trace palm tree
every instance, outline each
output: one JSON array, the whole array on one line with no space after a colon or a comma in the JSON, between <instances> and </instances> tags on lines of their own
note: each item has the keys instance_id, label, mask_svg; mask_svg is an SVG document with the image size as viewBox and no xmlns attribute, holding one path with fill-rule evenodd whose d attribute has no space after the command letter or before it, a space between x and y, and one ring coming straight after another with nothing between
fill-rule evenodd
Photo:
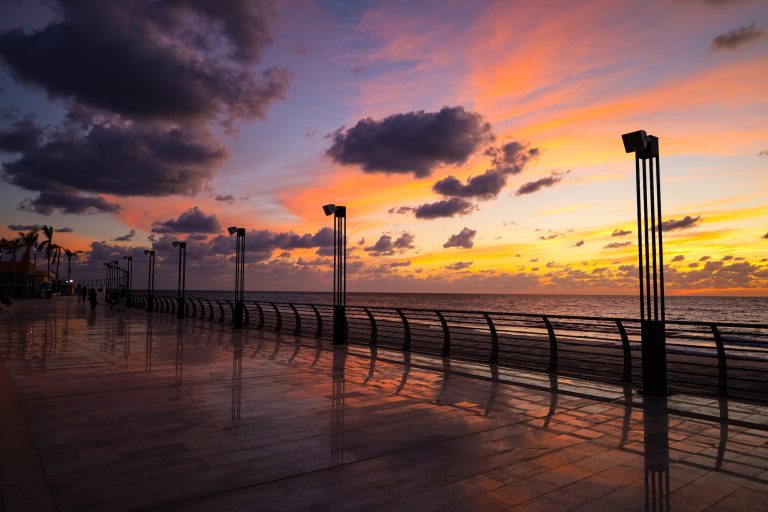
<instances>
[{"instance_id":1,"label":"palm tree","mask_svg":"<svg viewBox=\"0 0 768 512\"><path fill-rule=\"evenodd\" d=\"M26 275L25 288L28 293L30 283L29 282L29 266L32 250L37 249L39 234L39 229L34 229L28 232L19 232L19 239L21 246L24 250L23 256L24 270Z\"/></svg>"},{"instance_id":2,"label":"palm tree","mask_svg":"<svg viewBox=\"0 0 768 512\"><path fill-rule=\"evenodd\" d=\"M69 283L71 272L71 261L72 257L79 258L79 254L83 252L81 251L75 251L73 252L68 249L65 248L64 251L67 258L67 280Z\"/></svg>"},{"instance_id":3,"label":"palm tree","mask_svg":"<svg viewBox=\"0 0 768 512\"><path fill-rule=\"evenodd\" d=\"M46 249L47 271L47 275L50 279L51 263L51 257L53 256L55 249L55 245L53 244L53 240L55 229L51 226L42 226L42 230L47 239L40 243L38 247L38 250Z\"/></svg>"}]
</instances>

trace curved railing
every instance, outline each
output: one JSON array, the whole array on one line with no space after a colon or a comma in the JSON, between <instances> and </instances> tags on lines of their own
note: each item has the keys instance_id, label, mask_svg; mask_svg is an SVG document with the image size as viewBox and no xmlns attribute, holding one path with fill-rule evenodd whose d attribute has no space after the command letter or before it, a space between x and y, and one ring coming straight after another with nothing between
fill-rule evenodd
<instances>
[{"instance_id":1,"label":"curved railing","mask_svg":"<svg viewBox=\"0 0 768 512\"><path fill-rule=\"evenodd\" d=\"M399 350L582 377L600 381L613 381L640 385L641 380L640 349L640 323L637 319L584 316L360 306L347 306L348 341ZM668 380L670 388L701 393L717 394L764 401L768 395L768 325L743 323L666 321ZM323 304L245 301L245 327L269 330L286 334L330 339L333 331L333 305ZM232 323L234 301L201 297L187 297L184 304L185 316L221 323ZM155 311L174 314L178 305L176 297L154 295ZM133 307L146 308L148 297L135 294L130 301Z\"/></svg>"}]
</instances>

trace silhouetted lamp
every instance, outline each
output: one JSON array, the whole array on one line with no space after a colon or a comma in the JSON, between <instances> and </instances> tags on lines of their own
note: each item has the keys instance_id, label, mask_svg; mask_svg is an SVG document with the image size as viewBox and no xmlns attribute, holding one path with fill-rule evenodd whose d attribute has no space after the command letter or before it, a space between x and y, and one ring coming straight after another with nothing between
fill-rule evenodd
<instances>
[{"instance_id":1,"label":"silhouetted lamp","mask_svg":"<svg viewBox=\"0 0 768 512\"><path fill-rule=\"evenodd\" d=\"M642 370L643 390L644 394L661 396L667 394L666 346L665 337L665 300L663 266L663 250L659 148L659 141L657 137L647 134L643 129L621 135L626 153L635 153L636 175L636 202L638 245L638 267L642 352Z\"/></svg>"},{"instance_id":2,"label":"silhouetted lamp","mask_svg":"<svg viewBox=\"0 0 768 512\"><path fill-rule=\"evenodd\" d=\"M346 207L333 204L323 205L323 210L326 216L334 215L334 228L333 283L333 299L334 311L333 344L346 344L347 330L347 325L345 313L346 295Z\"/></svg>"},{"instance_id":3,"label":"silhouetted lamp","mask_svg":"<svg viewBox=\"0 0 768 512\"><path fill-rule=\"evenodd\" d=\"M128 300L130 304L132 289L132 256L123 256L122 259L127 261L127 286Z\"/></svg>"},{"instance_id":4,"label":"silhouetted lamp","mask_svg":"<svg viewBox=\"0 0 768 512\"><path fill-rule=\"evenodd\" d=\"M233 327L239 329L244 327L244 282L245 228L239 228L231 225L228 229L229 236L237 234L236 253L235 295L235 305L233 317Z\"/></svg>"},{"instance_id":5,"label":"silhouetted lamp","mask_svg":"<svg viewBox=\"0 0 768 512\"><path fill-rule=\"evenodd\" d=\"M148 272L147 305L147 312L154 312L154 288L155 266L155 250L144 250L144 254L149 256Z\"/></svg>"},{"instance_id":6,"label":"silhouetted lamp","mask_svg":"<svg viewBox=\"0 0 768 512\"><path fill-rule=\"evenodd\" d=\"M186 242L180 241L173 241L171 245L179 249L178 277L177 292L177 318L182 319L185 315L185 292L186 270Z\"/></svg>"}]
</instances>

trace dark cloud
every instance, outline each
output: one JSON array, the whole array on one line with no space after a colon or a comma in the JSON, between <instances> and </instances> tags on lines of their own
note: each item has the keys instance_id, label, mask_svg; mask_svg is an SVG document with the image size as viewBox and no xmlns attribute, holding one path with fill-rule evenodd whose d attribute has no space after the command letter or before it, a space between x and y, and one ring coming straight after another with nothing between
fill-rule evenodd
<instances>
[{"instance_id":1,"label":"dark cloud","mask_svg":"<svg viewBox=\"0 0 768 512\"><path fill-rule=\"evenodd\" d=\"M233 195L229 194L225 195L217 195L213 198L217 201L230 203L234 202L235 199Z\"/></svg>"},{"instance_id":2,"label":"dark cloud","mask_svg":"<svg viewBox=\"0 0 768 512\"><path fill-rule=\"evenodd\" d=\"M128 233L122 236L119 236L113 239L113 241L121 242L125 242L132 241L136 235L136 231L132 228Z\"/></svg>"},{"instance_id":3,"label":"dark cloud","mask_svg":"<svg viewBox=\"0 0 768 512\"><path fill-rule=\"evenodd\" d=\"M550 240L563 236L563 233L549 230L546 234L537 237L541 240Z\"/></svg>"},{"instance_id":4,"label":"dark cloud","mask_svg":"<svg viewBox=\"0 0 768 512\"><path fill-rule=\"evenodd\" d=\"M43 131L37 124L30 119L25 119L14 123L10 128L0 130L0 150L8 152L24 152L36 147L40 142Z\"/></svg>"},{"instance_id":5,"label":"dark cloud","mask_svg":"<svg viewBox=\"0 0 768 512\"><path fill-rule=\"evenodd\" d=\"M633 232L629 230L617 229L616 228L611 235L613 237L619 237L628 235L632 233Z\"/></svg>"},{"instance_id":6,"label":"dark cloud","mask_svg":"<svg viewBox=\"0 0 768 512\"><path fill-rule=\"evenodd\" d=\"M417 219L432 219L444 217L453 217L457 215L466 215L474 211L477 208L470 202L461 198L451 198L446 200L442 200L437 202L423 204L416 207L399 207L397 213L408 211L412 211Z\"/></svg>"},{"instance_id":7,"label":"dark cloud","mask_svg":"<svg viewBox=\"0 0 768 512\"><path fill-rule=\"evenodd\" d=\"M157 233L217 233L223 231L220 223L215 215L207 215L196 206L180 214L179 219L171 219L164 221L157 221L153 223L152 232Z\"/></svg>"},{"instance_id":8,"label":"dark cloud","mask_svg":"<svg viewBox=\"0 0 768 512\"><path fill-rule=\"evenodd\" d=\"M491 199L496 197L507 183L507 176L495 170L490 170L480 175L470 177L465 184L453 176L449 176L437 182L433 186L433 190L439 194L446 196L485 199Z\"/></svg>"},{"instance_id":9,"label":"dark cloud","mask_svg":"<svg viewBox=\"0 0 768 512\"><path fill-rule=\"evenodd\" d=\"M711 257L706 255L699 258L699 261L706 261L711 260Z\"/></svg>"},{"instance_id":10,"label":"dark cloud","mask_svg":"<svg viewBox=\"0 0 768 512\"><path fill-rule=\"evenodd\" d=\"M632 242L627 241L629 242L616 242L610 243L604 246L605 249L611 249L625 247L632 245Z\"/></svg>"},{"instance_id":11,"label":"dark cloud","mask_svg":"<svg viewBox=\"0 0 768 512\"><path fill-rule=\"evenodd\" d=\"M684 255L677 255L670 261L675 262L683 261L685 259Z\"/></svg>"},{"instance_id":12,"label":"dark cloud","mask_svg":"<svg viewBox=\"0 0 768 512\"><path fill-rule=\"evenodd\" d=\"M768 239L768 232L765 232L767 233L763 235L762 238L764 239Z\"/></svg>"},{"instance_id":13,"label":"dark cloud","mask_svg":"<svg viewBox=\"0 0 768 512\"><path fill-rule=\"evenodd\" d=\"M165 129L147 125L94 125L86 133L62 132L55 134L45 143L23 153L19 159L3 164L5 180L24 189L46 192L70 192L79 191L127 196L134 195L161 196L171 194L187 194L199 191L203 183L212 177L214 170L226 156L226 151L207 132L177 128Z\"/></svg>"},{"instance_id":14,"label":"dark cloud","mask_svg":"<svg viewBox=\"0 0 768 512\"><path fill-rule=\"evenodd\" d=\"M283 96L290 82L290 72L279 68L269 68L260 73L252 68L270 40L269 24L273 11L272 2L175 0L167 2L60 2L59 19L32 34L13 29L0 33L0 56L17 80L41 86L51 97L75 100L79 103L136 119L157 119L183 121L220 117L226 119L263 117L267 107Z\"/></svg>"},{"instance_id":15,"label":"dark cloud","mask_svg":"<svg viewBox=\"0 0 768 512\"><path fill-rule=\"evenodd\" d=\"M571 171L564 172L566 173L554 171L547 177L523 184L516 192L515 195L518 196L534 193L544 188L553 186L561 181L566 174Z\"/></svg>"},{"instance_id":16,"label":"dark cloud","mask_svg":"<svg viewBox=\"0 0 768 512\"><path fill-rule=\"evenodd\" d=\"M532 148L527 144L517 141L512 141L495 148L490 148L485 153L493 157L492 165L493 169L503 174L509 174L516 175L522 172L527 164L540 156L540 148Z\"/></svg>"},{"instance_id":17,"label":"dark cloud","mask_svg":"<svg viewBox=\"0 0 768 512\"><path fill-rule=\"evenodd\" d=\"M191 234L187 237L187 241L202 241L207 240L208 236L206 234L200 233L193 233L195 234Z\"/></svg>"},{"instance_id":18,"label":"dark cloud","mask_svg":"<svg viewBox=\"0 0 768 512\"><path fill-rule=\"evenodd\" d=\"M768 156L768 150L765 150L760 152L759 151L758 156Z\"/></svg>"},{"instance_id":19,"label":"dark cloud","mask_svg":"<svg viewBox=\"0 0 768 512\"><path fill-rule=\"evenodd\" d=\"M455 271L462 270L469 268L473 263L474 262L470 262L458 261L458 262L451 264L445 266L446 269Z\"/></svg>"},{"instance_id":20,"label":"dark cloud","mask_svg":"<svg viewBox=\"0 0 768 512\"><path fill-rule=\"evenodd\" d=\"M469 249L473 247L474 242L474 238L478 231L465 227L457 234L451 235L448 241L443 246L443 248L449 248L453 247Z\"/></svg>"},{"instance_id":21,"label":"dark cloud","mask_svg":"<svg viewBox=\"0 0 768 512\"><path fill-rule=\"evenodd\" d=\"M574 247L580 247L584 245L584 240L580 240L574 244Z\"/></svg>"},{"instance_id":22,"label":"dark cloud","mask_svg":"<svg viewBox=\"0 0 768 512\"><path fill-rule=\"evenodd\" d=\"M369 252L374 256L390 256L398 252L402 253L406 250L416 248L413 244L415 237L411 232L404 232L398 238L393 241L392 236L388 234L382 234L375 244L364 248L364 251Z\"/></svg>"},{"instance_id":23,"label":"dark cloud","mask_svg":"<svg viewBox=\"0 0 768 512\"><path fill-rule=\"evenodd\" d=\"M19 203L18 208L22 210L34 212L47 216L53 213L57 210L62 213L69 214L81 214L114 213L119 212L122 207L118 204L109 202L100 196L92 195L82 195L72 191L67 190L63 191L48 191L42 192L35 198L28 198Z\"/></svg>"},{"instance_id":24,"label":"dark cloud","mask_svg":"<svg viewBox=\"0 0 768 512\"><path fill-rule=\"evenodd\" d=\"M732 50L750 42L757 40L765 36L766 32L764 30L758 29L755 22L747 26L743 26L725 33L719 35L713 39L710 45L710 51L716 51L722 49Z\"/></svg>"},{"instance_id":25,"label":"dark cloud","mask_svg":"<svg viewBox=\"0 0 768 512\"><path fill-rule=\"evenodd\" d=\"M685 216L684 218L678 220L672 219L662 222L662 230L665 231L680 230L692 228L698 225L702 220L701 216L693 217L689 216Z\"/></svg>"},{"instance_id":26,"label":"dark cloud","mask_svg":"<svg viewBox=\"0 0 768 512\"><path fill-rule=\"evenodd\" d=\"M691 262L693 263L689 263L688 267L691 268L697 268L699 267L699 263L697 262Z\"/></svg>"},{"instance_id":27,"label":"dark cloud","mask_svg":"<svg viewBox=\"0 0 768 512\"><path fill-rule=\"evenodd\" d=\"M730 255L727 255L722 258L722 261L726 261L733 260L734 258L734 257Z\"/></svg>"},{"instance_id":28,"label":"dark cloud","mask_svg":"<svg viewBox=\"0 0 768 512\"><path fill-rule=\"evenodd\" d=\"M486 154L493 157L492 168L480 175L469 177L465 185L454 176L449 176L433 184L433 191L445 196L472 198L483 200L493 199L498 195L507 183L507 174L520 174L528 162L537 157L540 153L539 148L531 148L526 144L516 141L512 141L499 147L486 149Z\"/></svg>"},{"instance_id":29,"label":"dark cloud","mask_svg":"<svg viewBox=\"0 0 768 512\"><path fill-rule=\"evenodd\" d=\"M462 107L443 107L439 112L414 111L401 114L393 114L381 120L363 119L351 128L338 130L333 136L333 143L326 153L337 163L348 165L360 165L364 172L412 173L417 177L425 177L431 174L434 168L442 164L462 164L474 153L493 140L493 136L490 125L480 114L467 111Z\"/></svg>"},{"instance_id":30,"label":"dark cloud","mask_svg":"<svg viewBox=\"0 0 768 512\"><path fill-rule=\"evenodd\" d=\"M313 234L309 233L300 235L292 231L284 232L277 232L269 230L251 230L246 233L246 258L250 261L257 261L269 259L276 248L283 251L297 249L329 248L332 255L333 239L333 230L325 226ZM235 246L235 237L226 235L219 235L211 239L208 244L211 251L216 254L233 255Z\"/></svg>"}]
</instances>

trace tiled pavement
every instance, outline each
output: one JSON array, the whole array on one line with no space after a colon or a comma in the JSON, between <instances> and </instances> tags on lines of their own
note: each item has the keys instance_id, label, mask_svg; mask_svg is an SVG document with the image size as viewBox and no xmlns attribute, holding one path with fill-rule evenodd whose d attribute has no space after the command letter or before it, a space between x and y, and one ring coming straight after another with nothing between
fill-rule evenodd
<instances>
[{"instance_id":1,"label":"tiled pavement","mask_svg":"<svg viewBox=\"0 0 768 512\"><path fill-rule=\"evenodd\" d=\"M90 309L70 298L21 302L0 313L0 485L6 510L419 510L631 511L636 510L736 511L761 509L768 497L768 407L678 395L646 404L628 389L511 370L352 346L334 350L313 340L260 331L233 332L228 326L199 320L178 321L166 315Z\"/></svg>"}]
</instances>

